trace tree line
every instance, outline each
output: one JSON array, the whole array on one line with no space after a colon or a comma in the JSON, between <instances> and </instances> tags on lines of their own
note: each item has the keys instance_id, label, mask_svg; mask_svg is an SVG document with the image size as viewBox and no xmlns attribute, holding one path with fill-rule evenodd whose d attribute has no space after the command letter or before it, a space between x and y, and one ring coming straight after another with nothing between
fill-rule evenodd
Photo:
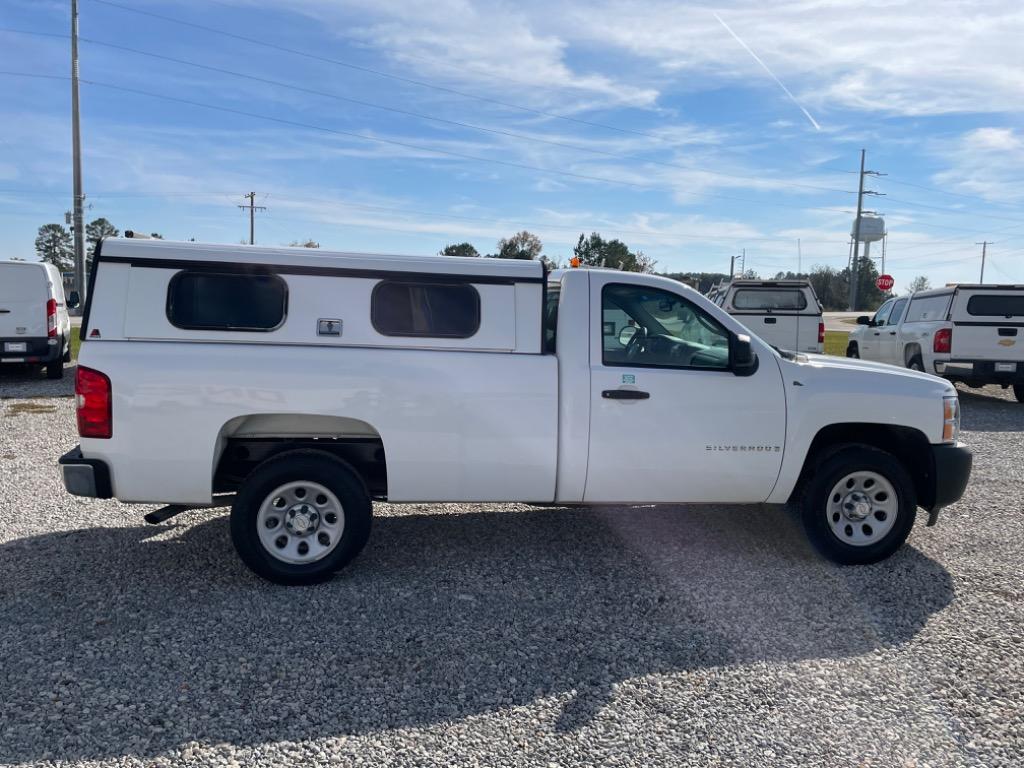
<instances>
[{"instance_id":1,"label":"tree line","mask_svg":"<svg viewBox=\"0 0 1024 768\"><path fill-rule=\"evenodd\" d=\"M53 264L62 272L74 270L74 258L73 235L70 229L58 223L50 223L40 226L35 242L35 251L41 261ZM88 223L85 228L86 252L86 272L91 271L93 255L97 244L102 238L119 236L121 231L105 218L99 217ZM159 233L150 233L152 238L163 239Z\"/></svg>"},{"instance_id":2,"label":"tree line","mask_svg":"<svg viewBox=\"0 0 1024 768\"><path fill-rule=\"evenodd\" d=\"M589 236L581 233L572 253L572 259L577 259L580 266L597 266L636 272L653 273L656 262L641 251L634 251L617 239L606 240L599 233L593 232ZM562 266L558 258L545 255L542 242L537 235L525 230L498 241L495 253L481 254L471 243L467 242L446 245L438 254L446 256L539 260L546 264L550 270Z\"/></svg>"}]
</instances>

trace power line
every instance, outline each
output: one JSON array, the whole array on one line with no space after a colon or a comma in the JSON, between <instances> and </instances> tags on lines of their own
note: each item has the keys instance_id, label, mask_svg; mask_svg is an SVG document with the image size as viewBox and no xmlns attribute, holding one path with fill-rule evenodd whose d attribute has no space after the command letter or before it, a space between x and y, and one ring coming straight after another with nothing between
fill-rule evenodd
<instances>
[{"instance_id":1,"label":"power line","mask_svg":"<svg viewBox=\"0 0 1024 768\"><path fill-rule=\"evenodd\" d=\"M328 57L200 24L120 4L111 0L91 0L91 1L130 12L197 29L286 53L343 67L369 74L470 99L526 112L537 115L617 132L644 136L665 142L665 138L654 134L550 112L514 103L470 93L452 88L401 76L334 58Z\"/></svg>"},{"instance_id":2,"label":"power line","mask_svg":"<svg viewBox=\"0 0 1024 768\"><path fill-rule=\"evenodd\" d=\"M483 223L499 226L511 226L532 229L554 229L575 232L603 230L611 230L616 234L643 237L694 239L700 241L751 242L765 242L792 243L792 237L727 236L700 232L647 229L639 230L622 229L608 222L572 226L554 223L529 222L514 218L491 218L470 216L440 211L429 211L350 202L318 197L298 197L276 194L275 199L284 202L319 204L404 215L417 215L436 219L440 218ZM179 193L135 193L98 191L90 194L92 200L117 199L207 198L226 198L235 197L233 192ZM11 189L0 189L0 194L41 194L56 197L63 197L61 193L37 190ZM829 245L839 245L845 242L841 240L804 239L802 242ZM311 220L310 223L325 223Z\"/></svg>"},{"instance_id":3,"label":"power line","mask_svg":"<svg viewBox=\"0 0 1024 768\"><path fill-rule=\"evenodd\" d=\"M497 135L623 160L636 160L644 163L695 172L705 172L715 176L752 181L764 181L761 178L707 169L653 159L635 154L619 153L502 129L474 124L433 115L389 106L276 80L112 43L82 37L79 41L99 46L226 75L299 92L331 99L414 118L486 133ZM852 190L788 181L787 187L799 188L844 194L855 194ZM1 32L67 39L66 35L0 27Z\"/></svg>"},{"instance_id":4,"label":"power line","mask_svg":"<svg viewBox=\"0 0 1024 768\"><path fill-rule=\"evenodd\" d=\"M99 81L82 79L82 83L121 92L129 93L251 118L343 136L472 161L596 182L619 185L643 190L668 189L674 193L702 198L709 197L759 205L801 210L818 210L833 213L850 213L841 209L825 207L799 206L730 196L707 192L690 192L662 184L642 184L621 179L580 173L562 169L551 169L522 163L475 155L377 136L373 136L324 126L207 103ZM10 71L0 71L0 75L63 80L67 77ZM98 2L107 0L92 0Z\"/></svg>"},{"instance_id":5,"label":"power line","mask_svg":"<svg viewBox=\"0 0 1024 768\"><path fill-rule=\"evenodd\" d=\"M990 200L982 196L955 192L936 187L918 184L910 182L889 178L888 182L903 186L911 187L923 190L956 197L981 201L991 205L997 205L1018 208L1016 204Z\"/></svg>"}]
</instances>

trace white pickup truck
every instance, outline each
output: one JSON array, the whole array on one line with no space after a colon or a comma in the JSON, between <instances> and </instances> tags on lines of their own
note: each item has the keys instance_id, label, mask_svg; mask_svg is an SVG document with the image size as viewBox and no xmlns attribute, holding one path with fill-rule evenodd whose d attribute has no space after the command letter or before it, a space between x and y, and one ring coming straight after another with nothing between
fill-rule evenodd
<instances>
[{"instance_id":1,"label":"white pickup truck","mask_svg":"<svg viewBox=\"0 0 1024 768\"><path fill-rule=\"evenodd\" d=\"M822 353L824 346L824 328L822 308L809 280L778 280L734 279L715 288L708 298L732 315L763 340L779 349L799 352Z\"/></svg>"},{"instance_id":2,"label":"white pickup truck","mask_svg":"<svg viewBox=\"0 0 1024 768\"><path fill-rule=\"evenodd\" d=\"M358 555L369 537L373 500L432 502L518 501L545 504L784 503L800 498L809 539L828 557L842 563L869 563L888 556L906 540L919 506L936 514L963 495L972 457L958 441L959 403L953 386L936 377L855 360L778 353L697 292L667 278L608 270L548 271L537 261L370 255L110 238L97 249L76 382L79 447L61 458L64 485L73 495L170 504L146 517L156 523L187 507L222 506L232 495L231 530L237 552L254 571L275 582L306 583L326 579ZM622 512L642 526L643 511Z\"/></svg>"},{"instance_id":3,"label":"white pickup truck","mask_svg":"<svg viewBox=\"0 0 1024 768\"><path fill-rule=\"evenodd\" d=\"M873 316L858 317L858 327L849 334L847 355L931 373L975 387L991 384L1012 387L1018 402L1024 402L1024 285L960 285L915 293L909 297L893 298L883 303Z\"/></svg>"}]
</instances>

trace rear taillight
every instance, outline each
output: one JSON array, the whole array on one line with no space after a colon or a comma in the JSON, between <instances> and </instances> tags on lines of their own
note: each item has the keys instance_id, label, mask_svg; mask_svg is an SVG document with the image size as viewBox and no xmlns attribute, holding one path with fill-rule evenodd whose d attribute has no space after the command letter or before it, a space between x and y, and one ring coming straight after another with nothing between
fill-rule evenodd
<instances>
[{"instance_id":1,"label":"rear taillight","mask_svg":"<svg viewBox=\"0 0 1024 768\"><path fill-rule=\"evenodd\" d=\"M952 328L942 328L936 331L933 341L933 353L950 353L951 349Z\"/></svg>"},{"instance_id":2,"label":"rear taillight","mask_svg":"<svg viewBox=\"0 0 1024 768\"><path fill-rule=\"evenodd\" d=\"M57 303L55 299L51 298L46 302L47 324L47 331L48 337L57 337Z\"/></svg>"},{"instance_id":3,"label":"rear taillight","mask_svg":"<svg viewBox=\"0 0 1024 768\"><path fill-rule=\"evenodd\" d=\"M819 322L818 327L818 344L824 344L825 338L825 327L823 322Z\"/></svg>"},{"instance_id":4,"label":"rear taillight","mask_svg":"<svg viewBox=\"0 0 1024 768\"><path fill-rule=\"evenodd\" d=\"M110 438L112 434L111 382L109 378L101 372L79 365L77 369L75 386L78 432L81 437L100 438Z\"/></svg>"}]
</instances>

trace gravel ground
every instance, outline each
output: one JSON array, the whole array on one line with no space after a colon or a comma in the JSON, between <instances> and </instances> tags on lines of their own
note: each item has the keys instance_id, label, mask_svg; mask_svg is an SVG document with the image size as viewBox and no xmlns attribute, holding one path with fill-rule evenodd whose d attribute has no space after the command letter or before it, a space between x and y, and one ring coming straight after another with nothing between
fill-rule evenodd
<instances>
[{"instance_id":1,"label":"gravel ground","mask_svg":"<svg viewBox=\"0 0 1024 768\"><path fill-rule=\"evenodd\" d=\"M915 527L909 545L885 564L856 568L833 567L812 554L791 514L777 509L713 508L542 509L521 505L379 506L371 543L355 564L329 584L301 589L276 588L253 577L233 555L224 510L190 513L156 528L142 523L143 508L67 496L53 461L76 443L70 382L9 373L0 384L0 531L0 763L46 765L455 765L1020 766L1024 760L1024 597L1021 498L1024 488L1024 410L996 388L962 393L965 437L976 453L975 473L965 501L944 512L938 528Z\"/></svg>"}]
</instances>

